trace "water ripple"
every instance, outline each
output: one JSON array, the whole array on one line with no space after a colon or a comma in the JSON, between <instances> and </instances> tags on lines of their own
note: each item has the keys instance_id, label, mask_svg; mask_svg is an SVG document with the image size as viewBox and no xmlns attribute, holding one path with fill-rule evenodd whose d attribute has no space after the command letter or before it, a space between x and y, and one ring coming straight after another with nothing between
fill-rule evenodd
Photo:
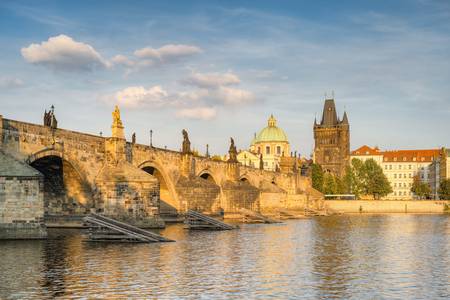
<instances>
[{"instance_id":1,"label":"water ripple","mask_svg":"<svg viewBox=\"0 0 450 300\"><path fill-rule=\"evenodd\" d=\"M190 232L177 225L170 226L162 232L165 236L175 239L177 243L155 244L96 244L84 242L80 232L75 230L52 231L48 241L0 241L0 299L51 299L55 298L84 299L144 299L327 299L331 298L360 299L421 299L450 298L450 226L449 217L444 215L400 215L343 216L292 221L279 225L244 225L240 230L221 232Z\"/></svg>"}]
</instances>

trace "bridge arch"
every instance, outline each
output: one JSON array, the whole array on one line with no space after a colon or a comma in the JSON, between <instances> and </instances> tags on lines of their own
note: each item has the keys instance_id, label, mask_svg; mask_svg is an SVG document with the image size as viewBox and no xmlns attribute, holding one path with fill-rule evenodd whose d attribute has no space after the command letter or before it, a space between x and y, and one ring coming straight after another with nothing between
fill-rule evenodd
<instances>
[{"instance_id":1,"label":"bridge arch","mask_svg":"<svg viewBox=\"0 0 450 300\"><path fill-rule=\"evenodd\" d=\"M27 163L34 168L41 172L44 176L44 199L45 217L48 218L72 215L82 215L88 212L93 206L93 195L91 187L74 162L69 159L60 151L53 149L45 149L29 156Z\"/></svg>"},{"instance_id":2,"label":"bridge arch","mask_svg":"<svg viewBox=\"0 0 450 300\"><path fill-rule=\"evenodd\" d=\"M158 163L154 161L146 161L137 166L142 170L154 176L158 179L160 187L160 210L161 214L176 214L180 209L180 205L174 185L173 181L170 177L165 169Z\"/></svg>"},{"instance_id":3,"label":"bridge arch","mask_svg":"<svg viewBox=\"0 0 450 300\"><path fill-rule=\"evenodd\" d=\"M203 179L207 180L214 184L219 185L219 184L216 178L209 169L205 169L198 173L198 177L199 177Z\"/></svg>"},{"instance_id":4,"label":"bridge arch","mask_svg":"<svg viewBox=\"0 0 450 300\"><path fill-rule=\"evenodd\" d=\"M242 175L241 177L240 175L239 181L245 183L249 184L250 185L254 185L252 181L248 178L250 177L246 175Z\"/></svg>"}]
</instances>

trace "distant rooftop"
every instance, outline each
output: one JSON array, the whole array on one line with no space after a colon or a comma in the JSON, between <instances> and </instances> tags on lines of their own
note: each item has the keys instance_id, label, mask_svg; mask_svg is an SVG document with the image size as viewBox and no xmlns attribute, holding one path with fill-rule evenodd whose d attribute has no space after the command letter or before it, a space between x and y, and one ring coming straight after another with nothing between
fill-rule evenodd
<instances>
[{"instance_id":1,"label":"distant rooftop","mask_svg":"<svg viewBox=\"0 0 450 300\"><path fill-rule=\"evenodd\" d=\"M378 147L372 148L366 145L364 145L359 148L351 152L351 155L358 156L371 156L378 155L383 156L383 161L388 162L431 162L438 157L440 153L440 149L428 149L406 150L396 150L380 151Z\"/></svg>"}]
</instances>

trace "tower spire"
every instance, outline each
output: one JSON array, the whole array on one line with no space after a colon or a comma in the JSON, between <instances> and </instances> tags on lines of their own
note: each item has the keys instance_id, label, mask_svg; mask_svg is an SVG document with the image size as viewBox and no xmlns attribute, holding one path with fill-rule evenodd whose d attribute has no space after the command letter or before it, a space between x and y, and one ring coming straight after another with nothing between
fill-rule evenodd
<instances>
[{"instance_id":1,"label":"tower spire","mask_svg":"<svg viewBox=\"0 0 450 300\"><path fill-rule=\"evenodd\" d=\"M344 111L343 120L342 118L341 124L349 125L347 124L349 124L347 115L346 111Z\"/></svg>"},{"instance_id":2,"label":"tower spire","mask_svg":"<svg viewBox=\"0 0 450 300\"><path fill-rule=\"evenodd\" d=\"M268 120L268 126L271 127L275 127L276 125L276 120L273 115L272 113L270 117Z\"/></svg>"}]
</instances>

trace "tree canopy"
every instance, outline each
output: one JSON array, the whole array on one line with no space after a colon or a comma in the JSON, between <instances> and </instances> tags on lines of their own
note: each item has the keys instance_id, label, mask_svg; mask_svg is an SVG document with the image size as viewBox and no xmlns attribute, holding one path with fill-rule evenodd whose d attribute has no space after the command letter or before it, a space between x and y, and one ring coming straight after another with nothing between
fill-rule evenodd
<instances>
[{"instance_id":1,"label":"tree canopy","mask_svg":"<svg viewBox=\"0 0 450 300\"><path fill-rule=\"evenodd\" d=\"M450 200L450 179L445 179L440 182L440 186L438 192L440 200L441 199L446 200Z\"/></svg>"},{"instance_id":2,"label":"tree canopy","mask_svg":"<svg viewBox=\"0 0 450 300\"><path fill-rule=\"evenodd\" d=\"M353 194L358 198L362 195L372 195L374 199L378 199L391 193L392 189L389 182L382 169L376 162L375 160L371 159L364 161L354 158L346 168L346 172L341 178L330 173L324 173L320 165L314 164L312 166L312 179L314 188L326 194Z\"/></svg>"},{"instance_id":3,"label":"tree canopy","mask_svg":"<svg viewBox=\"0 0 450 300\"><path fill-rule=\"evenodd\" d=\"M323 192L324 177L324 173L321 166L318 164L313 163L311 166L312 184L313 188L321 192Z\"/></svg>"},{"instance_id":4,"label":"tree canopy","mask_svg":"<svg viewBox=\"0 0 450 300\"><path fill-rule=\"evenodd\" d=\"M430 187L429 184L425 183L420 181L419 176L415 175L414 180L411 188L411 192L412 192L421 199L425 199L430 197L432 192Z\"/></svg>"}]
</instances>

